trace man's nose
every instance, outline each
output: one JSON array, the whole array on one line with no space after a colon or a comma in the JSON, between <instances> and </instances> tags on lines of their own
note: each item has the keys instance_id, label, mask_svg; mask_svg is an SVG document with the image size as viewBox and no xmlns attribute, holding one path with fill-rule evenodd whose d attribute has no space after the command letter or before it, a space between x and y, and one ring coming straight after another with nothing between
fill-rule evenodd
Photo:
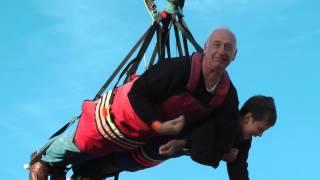
<instances>
[{"instance_id":1,"label":"man's nose","mask_svg":"<svg viewBox=\"0 0 320 180\"><path fill-rule=\"evenodd\" d=\"M221 45L218 50L219 54L225 54L225 47L222 45Z\"/></svg>"}]
</instances>

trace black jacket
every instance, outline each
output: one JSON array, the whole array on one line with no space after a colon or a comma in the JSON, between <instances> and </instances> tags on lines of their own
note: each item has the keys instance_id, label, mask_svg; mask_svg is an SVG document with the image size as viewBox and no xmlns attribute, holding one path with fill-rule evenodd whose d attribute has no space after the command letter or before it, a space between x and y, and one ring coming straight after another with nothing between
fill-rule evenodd
<instances>
[{"instance_id":1,"label":"black jacket","mask_svg":"<svg viewBox=\"0 0 320 180\"><path fill-rule=\"evenodd\" d=\"M212 114L211 118L195 127L193 129L190 136L190 151L192 159L197 162L205 165L209 165L214 167L218 167L220 161L224 153L228 152L233 146L235 142L240 129L239 125L239 121L238 98L236 90L232 84L231 85L228 94L222 106L216 109Z\"/></svg>"}]
</instances>

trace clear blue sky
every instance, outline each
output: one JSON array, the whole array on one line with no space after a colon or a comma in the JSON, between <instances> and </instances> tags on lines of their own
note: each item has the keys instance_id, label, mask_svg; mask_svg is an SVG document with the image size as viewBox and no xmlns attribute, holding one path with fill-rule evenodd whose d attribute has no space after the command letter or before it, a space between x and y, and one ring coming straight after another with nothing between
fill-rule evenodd
<instances>
[{"instance_id":1,"label":"clear blue sky","mask_svg":"<svg viewBox=\"0 0 320 180\"><path fill-rule=\"evenodd\" d=\"M5 0L0 2L0 53L1 111L0 136L2 165L0 169L0 179L14 179L19 180L28 178L28 172L23 170L23 164L29 160L29 154L43 144L50 135L74 115L79 114L82 100L92 98L107 78L150 24L151 20L145 9L143 1L91 0L57 0L53 1L31 0L27 1ZM186 0L184 11L186 21L199 43L203 45L210 31L219 26L226 26L233 30L238 38L238 56L229 69L233 82L237 87L241 103L250 96L258 94L273 96L276 100L278 111L278 121L275 127L269 131L261 138L255 139L250 153L249 164L250 177L254 180L306 180L319 178L320 145L319 140L319 132L320 120L318 115L320 98L319 72L320 30L319 15L320 2L315 0L208 0L196 1ZM221 163L217 170L194 163L186 157L169 161L157 167L136 173L123 173L120 179L129 180L137 179L144 180L183 179L187 180L200 179L210 179L223 180L227 179L225 164ZM157 1L161 9L166 1Z\"/></svg>"}]
</instances>

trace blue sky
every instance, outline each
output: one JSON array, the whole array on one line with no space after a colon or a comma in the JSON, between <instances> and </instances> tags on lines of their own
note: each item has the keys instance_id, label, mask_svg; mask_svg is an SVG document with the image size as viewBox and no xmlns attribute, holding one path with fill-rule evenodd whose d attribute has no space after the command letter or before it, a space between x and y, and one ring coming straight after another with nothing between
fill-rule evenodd
<instances>
[{"instance_id":1,"label":"blue sky","mask_svg":"<svg viewBox=\"0 0 320 180\"><path fill-rule=\"evenodd\" d=\"M145 9L143 1L121 1L111 0L107 1L99 0L60 0L50 1L32 0L26 1L6 0L0 2L0 59L1 105L2 123L0 123L0 136L2 160L3 164L0 168L1 179L28 179L28 172L23 169L23 164L28 162L30 153L41 146L50 135L74 115L79 115L82 100L92 98L130 49L151 23L151 19ZM261 138L255 139L250 152L249 169L251 179L258 180L289 180L316 179L319 175L319 132L320 120L318 115L320 98L319 71L320 62L317 54L320 50L320 23L318 22L320 2L313 0L271 0L267 1L257 0L207 0L197 1L186 0L184 11L185 19L198 42L202 45L211 31L218 26L226 26L233 30L238 38L238 56L228 69L232 79L238 90L241 104L251 95L262 94L273 96L276 100L278 112L278 123ZM228 179L223 162L217 170L194 163L187 157L182 158L171 160L157 167L134 173L123 173L120 179L186 179L212 179L223 180ZM161 10L166 1L157 1Z\"/></svg>"}]
</instances>

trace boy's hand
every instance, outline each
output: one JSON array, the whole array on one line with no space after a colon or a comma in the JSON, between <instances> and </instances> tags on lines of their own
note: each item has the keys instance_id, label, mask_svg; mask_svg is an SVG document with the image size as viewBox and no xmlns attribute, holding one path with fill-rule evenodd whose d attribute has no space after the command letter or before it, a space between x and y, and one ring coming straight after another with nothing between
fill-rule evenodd
<instances>
[{"instance_id":1,"label":"boy's hand","mask_svg":"<svg viewBox=\"0 0 320 180\"><path fill-rule=\"evenodd\" d=\"M239 150L239 149L236 148L232 148L229 152L224 154L222 158L222 160L223 160L229 163L234 162L232 161L236 160Z\"/></svg>"},{"instance_id":2,"label":"boy's hand","mask_svg":"<svg viewBox=\"0 0 320 180\"><path fill-rule=\"evenodd\" d=\"M161 155L170 156L183 149L186 143L186 141L184 140L171 140L165 144L161 146L160 146L159 150L159 154Z\"/></svg>"},{"instance_id":3,"label":"boy's hand","mask_svg":"<svg viewBox=\"0 0 320 180\"><path fill-rule=\"evenodd\" d=\"M183 128L185 123L185 119L183 115L180 115L180 116L176 118L162 123L158 121L157 121L152 124L152 128L159 134L164 135L176 135L180 133L180 132Z\"/></svg>"}]
</instances>

